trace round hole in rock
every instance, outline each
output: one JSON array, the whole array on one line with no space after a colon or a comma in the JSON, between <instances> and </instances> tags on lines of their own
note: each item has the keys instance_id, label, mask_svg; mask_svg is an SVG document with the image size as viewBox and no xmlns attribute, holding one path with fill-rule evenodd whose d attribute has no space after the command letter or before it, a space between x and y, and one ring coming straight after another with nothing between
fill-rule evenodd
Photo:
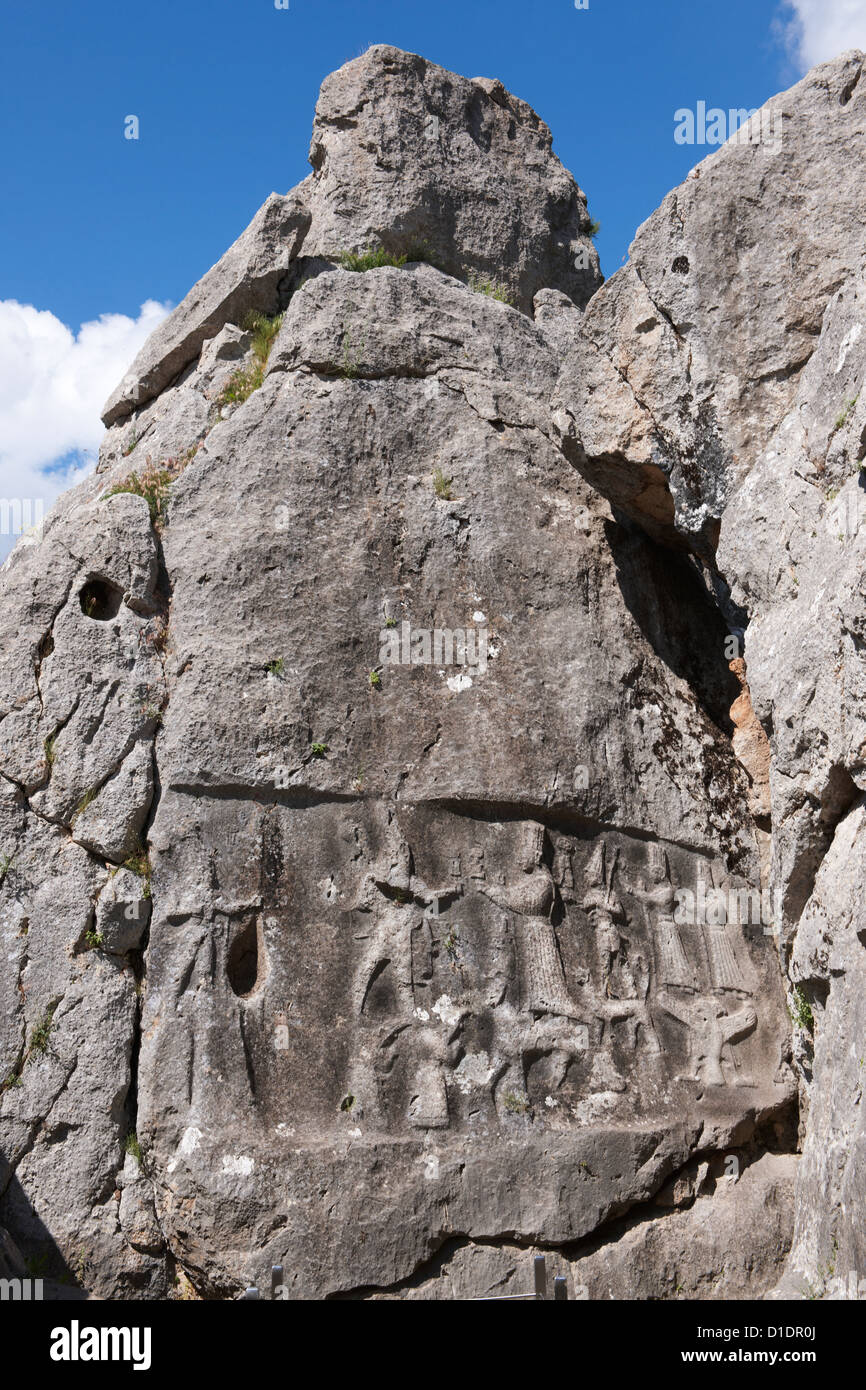
<instances>
[{"instance_id":1,"label":"round hole in rock","mask_svg":"<svg viewBox=\"0 0 866 1390\"><path fill-rule=\"evenodd\" d=\"M99 621L107 621L117 616L123 599L123 592L119 587L106 580L92 579L83 586L79 594L79 599L82 612L91 619Z\"/></svg>"},{"instance_id":2,"label":"round hole in rock","mask_svg":"<svg viewBox=\"0 0 866 1390\"><path fill-rule=\"evenodd\" d=\"M690 269L690 264L687 256L677 256L673 262L671 267L673 272L681 274L688 274Z\"/></svg>"},{"instance_id":3,"label":"round hole in rock","mask_svg":"<svg viewBox=\"0 0 866 1390\"><path fill-rule=\"evenodd\" d=\"M235 994L245 999L257 990L265 974L265 961L264 944L260 923L255 919L251 919L235 929L229 944L227 963L227 974L230 986Z\"/></svg>"}]
</instances>

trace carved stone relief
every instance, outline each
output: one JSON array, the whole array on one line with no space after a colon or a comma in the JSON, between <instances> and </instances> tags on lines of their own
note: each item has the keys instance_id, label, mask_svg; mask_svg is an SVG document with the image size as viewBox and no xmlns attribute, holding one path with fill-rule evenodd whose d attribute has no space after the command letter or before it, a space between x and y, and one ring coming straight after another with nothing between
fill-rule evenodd
<instances>
[{"instance_id":1,"label":"carved stone relief","mask_svg":"<svg viewBox=\"0 0 866 1390\"><path fill-rule=\"evenodd\" d=\"M584 1101L603 1098L605 1113L614 1120L625 1095L631 1117L656 1114L673 1104L678 1086L693 1093L753 1084L748 1043L759 1032L751 955L760 947L734 921L678 921L678 891L723 883L722 871L683 850L613 832L590 837L526 820L498 822L450 814L433 824L411 809L391 827L392 843L364 880L352 911L355 944L351 991L353 1035L347 1090L358 1123L431 1130L482 1118L489 1123L546 1110L559 1124L602 1112Z\"/></svg>"}]
</instances>

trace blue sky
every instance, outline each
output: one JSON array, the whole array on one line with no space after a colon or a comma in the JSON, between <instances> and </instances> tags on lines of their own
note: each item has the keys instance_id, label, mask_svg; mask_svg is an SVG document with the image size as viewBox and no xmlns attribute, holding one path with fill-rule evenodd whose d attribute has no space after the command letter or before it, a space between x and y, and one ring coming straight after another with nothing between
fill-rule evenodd
<instances>
[{"instance_id":1,"label":"blue sky","mask_svg":"<svg viewBox=\"0 0 866 1390\"><path fill-rule=\"evenodd\" d=\"M42 0L5 9L0 57L0 127L4 152L0 230L0 496L20 495L53 462L44 496L52 497L75 461L86 466L99 439L97 396L106 395L167 303L176 303L237 236L272 189L284 192L308 173L306 158L317 90L325 75L373 43L392 42L469 76L494 76L537 109L553 130L555 149L587 194L591 213L603 226L597 242L606 276L622 263L636 228L707 151L675 144L673 112L683 106L755 107L796 80L811 62L866 40L866 0L730 0L714 7L695 0L595 0L579 11L572 0L434 0L290 0L289 10L277 10L273 0L161 0L135 6L107 0ZM124 118L139 117L140 139L124 140ZM782 29L797 12L802 26L785 41Z\"/></svg>"}]
</instances>

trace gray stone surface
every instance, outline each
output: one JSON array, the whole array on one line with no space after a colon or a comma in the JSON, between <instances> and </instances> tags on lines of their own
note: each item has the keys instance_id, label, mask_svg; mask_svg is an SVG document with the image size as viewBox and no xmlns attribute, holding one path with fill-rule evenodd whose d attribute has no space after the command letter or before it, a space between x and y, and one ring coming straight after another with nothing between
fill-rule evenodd
<instances>
[{"instance_id":1,"label":"gray stone surface","mask_svg":"<svg viewBox=\"0 0 866 1390\"><path fill-rule=\"evenodd\" d=\"M601 282L597 256L588 235L590 224L584 195L553 153L551 132L533 110L492 78L465 79L419 57L378 44L325 80L317 105L310 151L313 218L303 254L331 258L342 250L361 251L380 243L392 250L420 240L448 273L462 275L468 268L507 283L519 307L528 311L535 292L548 287L562 290L582 306Z\"/></svg>"},{"instance_id":2,"label":"gray stone surface","mask_svg":"<svg viewBox=\"0 0 866 1390\"><path fill-rule=\"evenodd\" d=\"M863 634L864 405L862 180L853 175L863 159L862 53L852 52L816 69L765 109L782 123L775 145L731 142L702 162L637 233L629 264L599 291L572 332L554 403L554 423L565 451L588 480L657 539L691 547L717 575L715 585L741 657L745 704L731 713L738 723L732 746L752 779L751 807L762 843L762 878L778 903L774 926L789 981L795 1055L801 1080L804 1154L798 1185L794 1247L782 1291L800 1296L863 1278L863 1160L859 1081L862 950L856 838L864 791Z\"/></svg>"},{"instance_id":3,"label":"gray stone surface","mask_svg":"<svg viewBox=\"0 0 866 1390\"><path fill-rule=\"evenodd\" d=\"M204 342L217 334L227 324L242 324L251 310L271 314L279 307L282 287L304 241L310 220L302 185L284 197L272 193L243 234L148 339L122 381L109 398L103 410L103 422L109 426L134 412L138 406L158 395L199 354Z\"/></svg>"},{"instance_id":4,"label":"gray stone surface","mask_svg":"<svg viewBox=\"0 0 866 1390\"><path fill-rule=\"evenodd\" d=\"M795 1034L808 1125L799 1180L794 1246L783 1290L790 1296L832 1293L833 1280L863 1279L866 1253L863 1212L866 1171L862 1115L864 922L861 883L863 793L866 789L863 650L866 621L864 570L866 534L866 477L861 470L865 418L859 398L866 369L864 281L858 270L829 302L817 347L803 373L794 403L743 484L734 492L724 518L719 553L721 567L734 581L734 597L749 613L746 648L751 689L757 712L771 733L772 880L781 897L780 941L798 997L792 996L793 1013L805 1021Z\"/></svg>"},{"instance_id":5,"label":"gray stone surface","mask_svg":"<svg viewBox=\"0 0 866 1390\"><path fill-rule=\"evenodd\" d=\"M105 425L115 424L160 393L198 355L204 341L230 323L242 326L250 309L272 314L287 303L293 288L309 276L334 266L344 253L378 249L421 256L462 279L471 273L500 285L526 313L537 290L553 286L583 306L602 281L584 195L553 153L551 131L529 106L507 92L499 81L480 78L469 81L422 58L385 45L376 45L326 79L317 105L309 157L314 172L286 196L272 194L244 233L152 335L103 409Z\"/></svg>"},{"instance_id":6,"label":"gray stone surface","mask_svg":"<svg viewBox=\"0 0 866 1390\"><path fill-rule=\"evenodd\" d=\"M589 480L662 537L674 531L707 557L711 554L729 491L747 472L792 403L799 377L814 349L829 298L859 265L866 214L866 92L861 82L863 54L852 52L814 69L790 91L773 98L745 131L700 162L637 232L628 261L594 297L583 322L581 347L565 365L560 390L563 435Z\"/></svg>"},{"instance_id":7,"label":"gray stone surface","mask_svg":"<svg viewBox=\"0 0 866 1390\"><path fill-rule=\"evenodd\" d=\"M101 940L103 948L113 954L124 955L140 946L148 927L151 908L148 886L140 875L124 868L111 875L101 892L96 903L94 932Z\"/></svg>"},{"instance_id":8,"label":"gray stone surface","mask_svg":"<svg viewBox=\"0 0 866 1390\"><path fill-rule=\"evenodd\" d=\"M861 55L844 55L769 105L783 114L780 148L725 146L639 230L630 264L592 297L597 263L575 280L586 206L535 114L493 82L468 82L396 50L378 47L327 80L317 109L310 178L286 200L275 198L146 346L111 408L98 468L4 565L0 609L0 1002L0 1222L17 1249L44 1254L53 1275L99 1296L161 1295L232 1296L282 1262L294 1297L472 1297L516 1284L523 1252L541 1247L589 1297L761 1297L771 1289L825 1292L829 1267L862 1269L862 927L858 893L863 783L861 453L862 180L836 177L860 158ZM252 349L242 321L250 307L285 314L258 391L229 407L220 392ZM423 236L441 263L350 273L333 265L340 251ZM173 481L157 520L127 485L164 469ZM779 891L779 911L741 920L731 893ZM511 285L514 307L469 288L467 268ZM725 894L724 908L674 921L685 895ZM805 1150L791 1207L798 1080Z\"/></svg>"},{"instance_id":9,"label":"gray stone surface","mask_svg":"<svg viewBox=\"0 0 866 1390\"><path fill-rule=\"evenodd\" d=\"M569 1299L582 1301L603 1299L680 1300L721 1300L759 1297L769 1292L782 1271L791 1239L794 1176L797 1160L793 1155L767 1153L742 1171L743 1156L732 1153L723 1160L690 1164L679 1177L623 1221L613 1223L600 1239L555 1250L461 1239L449 1243L400 1288L384 1293L367 1289L357 1296L373 1299L448 1300L526 1296L534 1290L534 1256L544 1255L548 1298L552 1295L555 1278L564 1278Z\"/></svg>"}]
</instances>

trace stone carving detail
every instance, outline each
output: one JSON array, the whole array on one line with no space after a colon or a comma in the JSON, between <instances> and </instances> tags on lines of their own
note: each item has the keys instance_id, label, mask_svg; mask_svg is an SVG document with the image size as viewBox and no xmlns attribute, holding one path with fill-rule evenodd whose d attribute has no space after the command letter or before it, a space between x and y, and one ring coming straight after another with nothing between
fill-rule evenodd
<instances>
[{"instance_id":1,"label":"stone carving detail","mask_svg":"<svg viewBox=\"0 0 866 1390\"><path fill-rule=\"evenodd\" d=\"M363 944L351 991L352 1012L359 1023L357 1052L352 1069L351 1087L346 1098L347 1108L366 1118L381 1122L387 1108L383 1096L398 1048L405 1046L405 1033L412 1037L413 1067L407 1111L408 1122L415 1127L438 1128L448 1125L448 1103L444 1072L458 1061L459 1015L453 1019L454 1026L444 1039L439 1029L424 1026L430 1016L417 1006L416 986L424 986L432 975L432 958L435 948L430 912L438 917L439 905L460 893L460 857L451 860L452 885L444 889L430 889L416 876L410 846L400 838L385 869L367 874L356 909L369 919L370 927L359 934ZM386 1001L373 1000L378 986Z\"/></svg>"},{"instance_id":2,"label":"stone carving detail","mask_svg":"<svg viewBox=\"0 0 866 1390\"><path fill-rule=\"evenodd\" d=\"M559 843L555 849L553 867L553 877L564 897L572 895L574 888L574 880L571 848L567 844Z\"/></svg>"},{"instance_id":3,"label":"stone carving detail","mask_svg":"<svg viewBox=\"0 0 866 1390\"><path fill-rule=\"evenodd\" d=\"M741 974L732 949L731 943L724 925L716 926L706 925L705 935L714 989L720 992L727 990L739 991L744 988Z\"/></svg>"},{"instance_id":4,"label":"stone carving detail","mask_svg":"<svg viewBox=\"0 0 866 1390\"><path fill-rule=\"evenodd\" d=\"M0 1228L57 1244L57 1269L99 1269L88 1294L109 1299L165 1292L171 1269L189 1270L202 1297L221 1296L276 1262L291 1274L293 1298L400 1291L438 1250L442 1289L461 1249L487 1272L484 1232L567 1249L651 1197L701 1149L746 1145L793 1118L779 1040L789 1036L775 942L728 921L681 920L675 898L721 866L778 887L781 958L817 1006L811 1135L798 1242L824 1261L840 1205L857 1210L856 1144L827 1143L859 1122L857 1062L847 1038L863 1020L862 917L849 911L863 851L863 524L855 506L866 409L861 250L866 184L844 173L864 158L865 55L849 51L786 95L784 158L731 141L642 228L629 266L601 285L585 198L554 155L544 121L493 79L467 79L380 44L325 82L306 177L288 196L272 195L250 227L154 334L109 404L100 464L3 565L0 682ZM750 683L776 758L772 825L739 766L723 637L748 616ZM489 634L491 659L451 673L448 659L374 671L380 625ZM150 869L149 930L120 953L99 913L140 850ZM255 367L246 316L284 312L265 377L241 411L216 409L235 373ZM117 1169L133 1127L145 1152L159 1258L128 1215L135 1159ZM172 463L172 505L158 516L127 488L149 459ZM423 240L431 260L347 277L339 254L382 247L392 261ZM473 293L464 273L494 271L515 307ZM123 1182L119 1224L109 1196Z\"/></svg>"},{"instance_id":5,"label":"stone carving detail","mask_svg":"<svg viewBox=\"0 0 866 1390\"><path fill-rule=\"evenodd\" d=\"M718 883L711 864L706 876L699 875L698 901L707 901L712 890L711 906L706 915L708 919L702 924L710 977L710 985L714 992L734 991L740 994L751 994L747 985L732 944L731 928L734 924L729 923L725 893L717 891L726 885Z\"/></svg>"},{"instance_id":6,"label":"stone carving detail","mask_svg":"<svg viewBox=\"0 0 866 1390\"><path fill-rule=\"evenodd\" d=\"M697 990L697 979L685 953L674 916L675 892L670 877L667 854L659 844L650 844L649 862L652 883L649 887L644 882L633 887L634 896L644 905L655 948L657 964L657 977L659 984Z\"/></svg>"},{"instance_id":7,"label":"stone carving detail","mask_svg":"<svg viewBox=\"0 0 866 1390\"><path fill-rule=\"evenodd\" d=\"M500 824L476 822L471 842L458 821L450 831L421 874L402 831L361 885L354 911L356 951L350 993L356 1032L346 1101L359 1123L433 1130L460 1123L469 1106L500 1120L544 1106L567 1118L615 1113L621 1095L633 1106L644 1093L655 1107L678 1086L720 1087L750 1085L751 1063L738 1054L759 1028L735 921L676 922L677 892L686 874L693 890L696 872L705 878L699 902L720 879L711 866L696 870L688 853L615 835L586 840L527 821Z\"/></svg>"},{"instance_id":8,"label":"stone carving detail","mask_svg":"<svg viewBox=\"0 0 866 1390\"><path fill-rule=\"evenodd\" d=\"M539 826L532 826L526 831L519 865L520 875L503 885L480 884L481 889L493 902L517 916L516 932L520 965L520 1007L538 1017L546 1015L575 1017L575 1006L569 997L559 947L551 918L555 892L553 878L543 859L544 830Z\"/></svg>"},{"instance_id":9,"label":"stone carving detail","mask_svg":"<svg viewBox=\"0 0 866 1390\"><path fill-rule=\"evenodd\" d=\"M596 954L602 998L594 1005L601 1020L600 1042L604 1040L606 1024L609 1036L613 1023L626 1023L625 1035L632 1050L638 1046L638 1029L650 1055L657 1055L660 1050L650 1011L646 1004L650 982L650 968L644 956L633 950L630 938L625 934L626 916L621 899L612 889L620 851L614 850L609 874L606 868L606 851L604 842L600 841L589 863L587 877L590 887L583 900L583 907L594 929Z\"/></svg>"},{"instance_id":10,"label":"stone carving detail","mask_svg":"<svg viewBox=\"0 0 866 1390\"><path fill-rule=\"evenodd\" d=\"M601 841L590 863L588 876L591 886L583 900L583 907L591 922L595 932L596 953L601 979L602 993L607 997L633 997L637 994L635 983L628 968L623 936L620 927L624 919L622 903L612 889L618 854L615 850L609 878L605 868L605 845ZM623 978L624 969L629 973Z\"/></svg>"},{"instance_id":11,"label":"stone carving detail","mask_svg":"<svg viewBox=\"0 0 866 1390\"><path fill-rule=\"evenodd\" d=\"M666 996L660 996L661 1009L688 1027L690 1038L690 1069L686 1079L695 1080L705 1085L722 1086L728 1083L722 1067L723 1050L747 1036L757 1025L757 1013L750 1003L731 1015L714 998L700 998L686 1002L675 1002ZM741 1086L753 1084L739 1076L739 1069L731 1051L731 1062L737 1074L734 1084Z\"/></svg>"}]
</instances>

